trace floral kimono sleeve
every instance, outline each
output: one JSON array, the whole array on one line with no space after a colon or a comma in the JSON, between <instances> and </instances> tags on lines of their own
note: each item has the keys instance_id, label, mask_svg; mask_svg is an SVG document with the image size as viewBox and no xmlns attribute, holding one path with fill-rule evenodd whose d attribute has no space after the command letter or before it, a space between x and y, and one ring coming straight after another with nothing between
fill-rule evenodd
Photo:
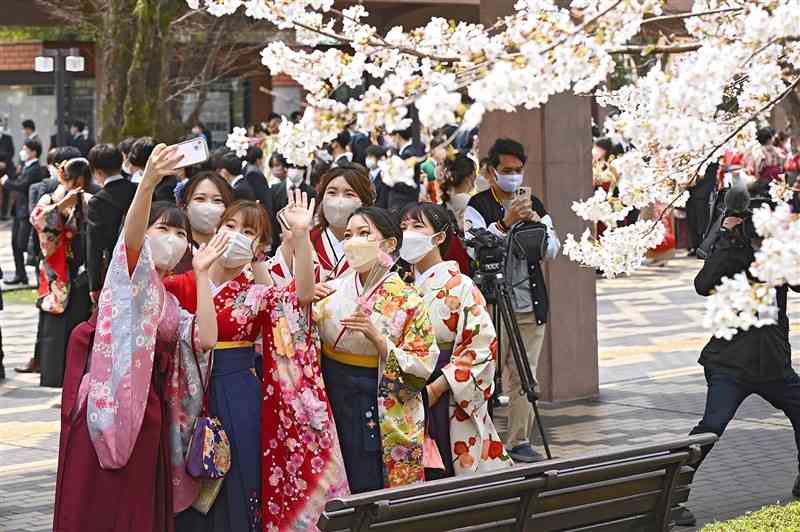
<instances>
[{"instance_id":1,"label":"floral kimono sleeve","mask_svg":"<svg viewBox=\"0 0 800 532\"><path fill-rule=\"evenodd\" d=\"M185 458L194 424L202 409L204 385L208 380L209 359L212 351L196 351L198 331L194 315L179 307L176 299L169 295L175 301L169 306L176 309L177 323L177 343L167 379L167 406L169 419L168 430L169 434L173 492L173 511L177 513L189 507L195 499L200 489L200 482L189 476L186 470Z\"/></svg>"},{"instance_id":2,"label":"floral kimono sleeve","mask_svg":"<svg viewBox=\"0 0 800 532\"><path fill-rule=\"evenodd\" d=\"M404 286L402 291L377 304L376 308L388 321L387 349L388 353L385 372L399 371L399 378L405 386L414 391L421 391L425 386L428 379L433 372L439 353L429 313L420 295L415 291ZM392 283L387 289L391 292L397 287ZM397 282L402 283L398 278Z\"/></svg>"},{"instance_id":3,"label":"floral kimono sleeve","mask_svg":"<svg viewBox=\"0 0 800 532\"><path fill-rule=\"evenodd\" d=\"M30 215L30 222L34 229L39 233L46 231L60 232L64 227L65 223L63 215L59 211L57 207L52 203L49 195L45 195L37 204Z\"/></svg>"},{"instance_id":4,"label":"floral kimono sleeve","mask_svg":"<svg viewBox=\"0 0 800 532\"><path fill-rule=\"evenodd\" d=\"M447 380L456 405L471 416L479 415L481 408L492 395L496 364L497 342L496 333L486 306L485 299L476 286L460 275L453 278L461 280L458 295L462 305L454 312L457 318L455 339L450 363L441 370Z\"/></svg>"}]
</instances>

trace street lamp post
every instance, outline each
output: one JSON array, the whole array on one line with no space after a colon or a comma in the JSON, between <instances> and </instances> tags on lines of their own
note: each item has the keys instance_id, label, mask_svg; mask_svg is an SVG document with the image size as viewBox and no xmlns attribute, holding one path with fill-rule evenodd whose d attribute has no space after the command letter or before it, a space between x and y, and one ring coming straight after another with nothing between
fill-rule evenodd
<instances>
[{"instance_id":1,"label":"street lamp post","mask_svg":"<svg viewBox=\"0 0 800 532\"><path fill-rule=\"evenodd\" d=\"M66 132L64 127L65 109L65 82L68 76L67 72L84 72L84 58L80 56L79 50L74 48L68 49L45 49L42 56L37 57L35 61L35 71L40 72L54 72L54 76L56 104L56 120L57 126L56 138L58 146L64 146L66 142Z\"/></svg>"}]
</instances>

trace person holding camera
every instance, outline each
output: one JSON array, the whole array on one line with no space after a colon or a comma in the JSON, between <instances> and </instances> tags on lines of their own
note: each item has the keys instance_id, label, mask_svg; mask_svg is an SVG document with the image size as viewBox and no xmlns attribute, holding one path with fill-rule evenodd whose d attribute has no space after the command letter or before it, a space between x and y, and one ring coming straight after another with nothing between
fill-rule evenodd
<instances>
[{"instance_id":1,"label":"person holding camera","mask_svg":"<svg viewBox=\"0 0 800 532\"><path fill-rule=\"evenodd\" d=\"M513 287L510 294L516 323L519 327L527 358L534 376L543 343L548 313L548 297L540 260L553 259L557 256L560 246L552 221L540 199L533 195L528 187L522 187L524 167L527 159L523 146L515 140L503 138L496 141L489 152L485 176L489 184L489 189L472 196L464 213L465 229L484 229L507 241L509 235L517 226L526 222L540 224L546 229L546 245L541 257L528 260L513 252L507 254L505 278L509 286ZM501 332L501 374L503 378L503 389L510 398L509 413L509 427L505 444L512 459L519 462L534 462L544 459L530 444L529 435L534 419L533 406L523 393L520 375L509 350L509 330Z\"/></svg>"},{"instance_id":2,"label":"person holding camera","mask_svg":"<svg viewBox=\"0 0 800 532\"><path fill-rule=\"evenodd\" d=\"M775 324L738 331L731 339L712 337L703 349L698 362L703 366L707 385L706 406L702 419L689 434L713 433L720 437L744 400L751 394L757 394L787 415L792 424L800 460L800 377L792 367L787 304L788 284L775 289L776 310ZM709 296L725 277L732 277L741 272L746 272L754 259L755 251L760 244L757 234L749 221L749 212L745 209L741 213L727 209L719 230L720 234L709 256L694 281L696 292L703 296ZM681 513L675 516L679 524L692 525L695 519L688 509L681 507ZM800 497L800 475L797 475L792 492L795 497ZM702 448L702 457L696 468L701 464L714 445ZM800 287L791 286L793 291L800 291Z\"/></svg>"}]
</instances>

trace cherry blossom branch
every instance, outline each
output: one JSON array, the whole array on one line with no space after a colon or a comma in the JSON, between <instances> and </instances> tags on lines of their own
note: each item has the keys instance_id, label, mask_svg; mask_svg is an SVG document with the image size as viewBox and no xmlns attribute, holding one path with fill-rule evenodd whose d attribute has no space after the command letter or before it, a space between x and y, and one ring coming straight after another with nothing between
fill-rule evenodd
<instances>
[{"instance_id":1,"label":"cherry blossom branch","mask_svg":"<svg viewBox=\"0 0 800 532\"><path fill-rule=\"evenodd\" d=\"M671 21L718 14L727 13L736 13L745 10L741 7L734 7L730 8L723 8L699 12L693 12L659 16L652 17L643 19L641 23L642 25L650 23Z\"/></svg>"},{"instance_id":2,"label":"cherry blossom branch","mask_svg":"<svg viewBox=\"0 0 800 532\"><path fill-rule=\"evenodd\" d=\"M721 142L714 146L702 161L698 164L690 181L682 187L680 191L661 212L651 227L643 236L650 234L665 215L675 204L685 191L695 184L700 171L704 164L710 160L716 152L731 140L751 122L755 120L761 115L775 105L776 105L795 89L800 83L800 77L798 77L781 93L761 108L752 114Z\"/></svg>"},{"instance_id":3,"label":"cherry blossom branch","mask_svg":"<svg viewBox=\"0 0 800 532\"><path fill-rule=\"evenodd\" d=\"M606 50L607 53L611 55L636 54L640 54L644 56L655 54L679 54L697 51L704 46L704 43L694 43L671 45L632 45L622 46Z\"/></svg>"}]
</instances>

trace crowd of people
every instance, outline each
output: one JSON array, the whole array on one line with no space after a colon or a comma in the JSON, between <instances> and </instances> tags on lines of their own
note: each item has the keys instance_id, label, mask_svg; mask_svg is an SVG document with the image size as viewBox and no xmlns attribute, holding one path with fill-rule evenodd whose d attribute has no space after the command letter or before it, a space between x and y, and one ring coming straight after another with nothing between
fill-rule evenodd
<instances>
[{"instance_id":1,"label":"crowd of people","mask_svg":"<svg viewBox=\"0 0 800 532\"><path fill-rule=\"evenodd\" d=\"M39 141L27 140L23 173L2 183L18 193L19 219L36 235L39 323L34 357L21 371L40 372L42 386L62 387L62 418L54 530L283 530L312 528L330 497L497 469L543 459L527 439L534 417L513 363L501 356L509 334L497 334L484 297L473 280L467 228L483 228L503 239L520 222L541 223L548 233L546 259L555 258L560 246L545 205L531 193L519 194L527 156L521 143L498 138L483 161L474 159L474 137L446 129L420 143L409 129L373 135L351 129L341 132L308 168L290 164L274 147L275 119L255 130L244 158L227 148L215 149L205 163L183 167L176 150L147 137L93 146L85 156L75 145L51 149L44 168ZM535 282L513 290L514 309L534 373L547 321L547 290L538 265ZM488 411L501 362L504 394L511 398L509 437L501 442ZM398 154L416 169L411 183L385 177L381 160ZM508 273L517 284L531 273L527 264L511 258ZM191 134L207 135L200 125Z\"/></svg>"}]
</instances>

